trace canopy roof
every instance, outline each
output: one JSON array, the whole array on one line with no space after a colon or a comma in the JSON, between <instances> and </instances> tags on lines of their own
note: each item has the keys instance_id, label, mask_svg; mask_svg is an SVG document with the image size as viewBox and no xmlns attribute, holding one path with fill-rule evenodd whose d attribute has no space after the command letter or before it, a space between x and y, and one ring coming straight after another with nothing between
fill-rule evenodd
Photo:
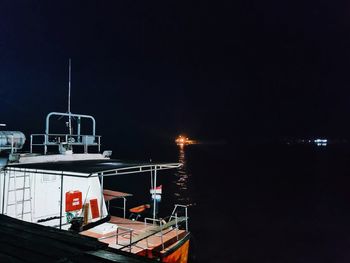
<instances>
[{"instance_id":1,"label":"canopy roof","mask_svg":"<svg viewBox=\"0 0 350 263\"><path fill-rule=\"evenodd\" d=\"M98 175L107 176L127 174L137 173L144 172L148 172L156 170L161 170L177 168L182 165L178 163L151 163L132 161L115 160L111 159L104 160L89 160L48 162L36 163L31 163L8 165L5 170L24 170L34 172L57 174L71 175L89 177L87 176Z\"/></svg>"}]
</instances>

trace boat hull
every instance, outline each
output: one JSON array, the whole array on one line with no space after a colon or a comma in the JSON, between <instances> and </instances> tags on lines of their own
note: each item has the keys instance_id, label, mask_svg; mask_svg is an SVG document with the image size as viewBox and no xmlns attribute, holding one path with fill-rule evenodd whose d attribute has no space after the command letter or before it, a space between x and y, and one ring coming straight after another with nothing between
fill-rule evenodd
<instances>
[{"instance_id":1,"label":"boat hull","mask_svg":"<svg viewBox=\"0 0 350 263\"><path fill-rule=\"evenodd\" d=\"M138 253L138 255L147 257L151 259L160 259L160 262L169 263L187 263L188 261L189 250L190 240L190 235L188 232L188 234L181 238L177 243L170 247L165 250L167 251L158 252L157 249L149 250L143 250L142 252Z\"/></svg>"},{"instance_id":2,"label":"boat hull","mask_svg":"<svg viewBox=\"0 0 350 263\"><path fill-rule=\"evenodd\" d=\"M176 250L161 258L161 262L168 263L186 263L188 262L189 244L190 240L189 239L185 241L181 245L181 246L176 249Z\"/></svg>"}]
</instances>

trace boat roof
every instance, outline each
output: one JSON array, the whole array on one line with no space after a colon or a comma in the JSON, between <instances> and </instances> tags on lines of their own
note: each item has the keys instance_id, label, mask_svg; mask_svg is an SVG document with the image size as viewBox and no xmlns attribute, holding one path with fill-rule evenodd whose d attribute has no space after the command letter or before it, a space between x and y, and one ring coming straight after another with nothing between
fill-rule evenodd
<instances>
[{"instance_id":1,"label":"boat roof","mask_svg":"<svg viewBox=\"0 0 350 263\"><path fill-rule=\"evenodd\" d=\"M106 159L102 160L100 159L98 160L89 160L67 161L44 162L38 163L22 163L9 165L5 168L8 170L24 170L34 172L44 172L52 174L78 175L85 176L100 175L107 176L127 174L146 172L157 170L173 169L182 166L178 163L150 163L134 161L130 161L111 159Z\"/></svg>"}]
</instances>

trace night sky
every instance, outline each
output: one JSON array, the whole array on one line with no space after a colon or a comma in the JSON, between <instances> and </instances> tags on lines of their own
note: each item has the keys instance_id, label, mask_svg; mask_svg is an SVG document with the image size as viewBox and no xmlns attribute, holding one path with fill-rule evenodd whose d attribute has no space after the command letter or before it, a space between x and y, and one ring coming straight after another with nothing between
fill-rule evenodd
<instances>
[{"instance_id":1,"label":"night sky","mask_svg":"<svg viewBox=\"0 0 350 263\"><path fill-rule=\"evenodd\" d=\"M145 153L142 157L163 157L168 161L174 161L161 151L150 152L150 146L165 143L177 150L173 139L182 132L199 141L226 143L224 148L187 147L189 181L188 189L195 204L191 211L195 222L193 231L202 243L198 250L215 258L220 248L220 257L232 253L244 262L349 262L336 260L349 250L349 184L348 145L340 153L329 147L302 150L285 147L237 147L233 143L252 140L256 142L273 142L293 138L311 138L346 139L350 142L350 1L281 0L183 1L31 1L1 0L0 5L0 123L7 123L7 130L19 130L25 133L28 141L30 133L44 133L46 114L52 111L67 112L68 74L68 59L72 58L72 112L93 115L97 121L97 134L103 136L103 150L111 148L118 158L131 157L132 150ZM207 232L208 226L218 218L222 221L215 221L220 231ZM222 236L231 242L228 248L215 241ZM321 258L332 249L332 257ZM218 249L211 249L212 243L217 243ZM269 255L268 260L264 261L261 255Z\"/></svg>"},{"instance_id":2,"label":"night sky","mask_svg":"<svg viewBox=\"0 0 350 263\"><path fill-rule=\"evenodd\" d=\"M141 138L171 140L181 132L201 140L214 140L233 141L246 138L280 139L286 136L293 137L324 136L334 138L348 138L350 133L350 101L349 80L350 58L350 6L347 2L318 1L118 1L2 1L0 5L0 122L7 123L9 130L22 130L25 134L43 132L45 115L51 111L67 111L68 59L72 58L72 112L91 114L98 120L98 132L110 138L116 135L124 136L125 141Z\"/></svg>"}]
</instances>

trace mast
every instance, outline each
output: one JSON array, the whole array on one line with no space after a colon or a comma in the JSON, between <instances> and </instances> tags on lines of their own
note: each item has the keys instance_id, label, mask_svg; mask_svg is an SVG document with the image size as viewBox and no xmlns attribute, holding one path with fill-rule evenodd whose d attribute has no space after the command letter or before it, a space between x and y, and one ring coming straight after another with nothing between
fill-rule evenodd
<instances>
[{"instance_id":1,"label":"mast","mask_svg":"<svg viewBox=\"0 0 350 263\"><path fill-rule=\"evenodd\" d=\"M69 116L68 126L69 130L69 134L72 135L72 120L70 108L71 91L71 58L69 58L69 75L68 92L68 111L67 113L69 114L68 118Z\"/></svg>"}]
</instances>

